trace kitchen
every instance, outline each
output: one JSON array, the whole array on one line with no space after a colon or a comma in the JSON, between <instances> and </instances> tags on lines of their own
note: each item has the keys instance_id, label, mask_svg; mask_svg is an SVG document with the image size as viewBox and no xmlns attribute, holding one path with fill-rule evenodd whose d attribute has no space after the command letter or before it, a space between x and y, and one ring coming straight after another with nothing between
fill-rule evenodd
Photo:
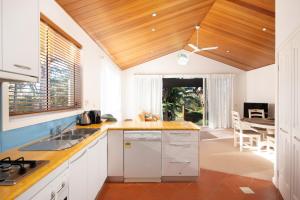
<instances>
[{"instance_id":1,"label":"kitchen","mask_svg":"<svg viewBox=\"0 0 300 200\"><path fill-rule=\"evenodd\" d=\"M281 25L293 17L287 16L287 8L281 5L276 7L276 16L280 25L275 23L275 1L219 0L207 0L163 2L78 0L0 0L0 65L1 101L0 160L0 199L36 200L49 199L61 200L122 199L196 199L298 199L300 193L295 189L300 183L291 178L300 176L294 169L300 159L285 159L287 142L283 153L281 141L291 141L296 144L298 137L297 132L287 136L281 130L288 130L288 120L281 126L278 110L283 109L276 102L284 96L297 96L288 93L281 95L285 89L272 82L287 80L278 78L276 55L280 49L275 44L275 26L282 43L292 32L283 34L286 29ZM242 113L244 102L248 101L251 92L256 95L253 101L275 103L273 111L276 134L273 151L279 161L274 166L274 176L272 181L264 181L234 174L219 172L201 168L201 128L198 122L185 121L185 115L192 114L205 116L208 124L218 128L232 128L230 113L234 110ZM213 83L220 83L222 90L218 101L211 101L212 91L204 101L203 110L190 111L186 105L173 108L181 111L180 121L165 121L163 114L166 105L163 101L163 82L164 78L187 79L204 79L200 92L205 95L212 90ZM298 144L290 156L299 157ZM249 81L251 72L257 73L253 82ZM283 140L278 140L277 131Z\"/></svg>"}]
</instances>

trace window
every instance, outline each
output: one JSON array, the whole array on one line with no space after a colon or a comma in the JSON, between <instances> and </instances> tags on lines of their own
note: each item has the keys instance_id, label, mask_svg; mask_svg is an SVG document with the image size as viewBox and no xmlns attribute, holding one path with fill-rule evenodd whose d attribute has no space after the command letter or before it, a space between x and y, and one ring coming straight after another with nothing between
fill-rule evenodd
<instances>
[{"instance_id":1,"label":"window","mask_svg":"<svg viewBox=\"0 0 300 200\"><path fill-rule=\"evenodd\" d=\"M9 112L10 116L43 112L81 108L81 86L80 63L80 49L73 43L61 34L44 22L41 21L40 30L40 79L38 83L9 83Z\"/></svg>"}]
</instances>

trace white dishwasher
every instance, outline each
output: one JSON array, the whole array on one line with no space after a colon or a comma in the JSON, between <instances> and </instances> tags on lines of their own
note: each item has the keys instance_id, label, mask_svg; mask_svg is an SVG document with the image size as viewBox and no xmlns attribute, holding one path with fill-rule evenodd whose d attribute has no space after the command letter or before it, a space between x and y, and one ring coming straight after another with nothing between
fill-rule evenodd
<instances>
[{"instance_id":1,"label":"white dishwasher","mask_svg":"<svg viewBox=\"0 0 300 200\"><path fill-rule=\"evenodd\" d=\"M162 157L161 148L162 150L161 141L161 131L124 131L124 182L161 182L161 163Z\"/></svg>"}]
</instances>

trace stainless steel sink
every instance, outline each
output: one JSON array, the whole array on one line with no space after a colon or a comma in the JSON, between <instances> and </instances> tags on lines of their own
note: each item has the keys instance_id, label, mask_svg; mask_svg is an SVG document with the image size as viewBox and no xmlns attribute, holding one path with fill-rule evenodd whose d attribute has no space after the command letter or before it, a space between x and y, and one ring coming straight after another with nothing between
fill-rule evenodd
<instances>
[{"instance_id":1,"label":"stainless steel sink","mask_svg":"<svg viewBox=\"0 0 300 200\"><path fill-rule=\"evenodd\" d=\"M39 141L35 143L25 146L20 148L20 151L50 151L61 150L69 148L75 145L94 133L100 129L96 129L82 128L80 129L76 129L67 131L60 134L55 135L44 140Z\"/></svg>"}]
</instances>

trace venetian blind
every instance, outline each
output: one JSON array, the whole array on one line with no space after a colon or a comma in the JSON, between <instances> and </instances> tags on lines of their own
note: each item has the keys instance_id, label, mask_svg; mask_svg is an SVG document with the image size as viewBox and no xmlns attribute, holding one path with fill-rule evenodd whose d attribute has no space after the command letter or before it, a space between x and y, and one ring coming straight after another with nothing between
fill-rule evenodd
<instances>
[{"instance_id":1,"label":"venetian blind","mask_svg":"<svg viewBox=\"0 0 300 200\"><path fill-rule=\"evenodd\" d=\"M80 49L45 23L41 21L40 30L40 79L38 83L9 83L9 109L10 115L17 115L52 111L81 108L81 91L80 58Z\"/></svg>"}]
</instances>

